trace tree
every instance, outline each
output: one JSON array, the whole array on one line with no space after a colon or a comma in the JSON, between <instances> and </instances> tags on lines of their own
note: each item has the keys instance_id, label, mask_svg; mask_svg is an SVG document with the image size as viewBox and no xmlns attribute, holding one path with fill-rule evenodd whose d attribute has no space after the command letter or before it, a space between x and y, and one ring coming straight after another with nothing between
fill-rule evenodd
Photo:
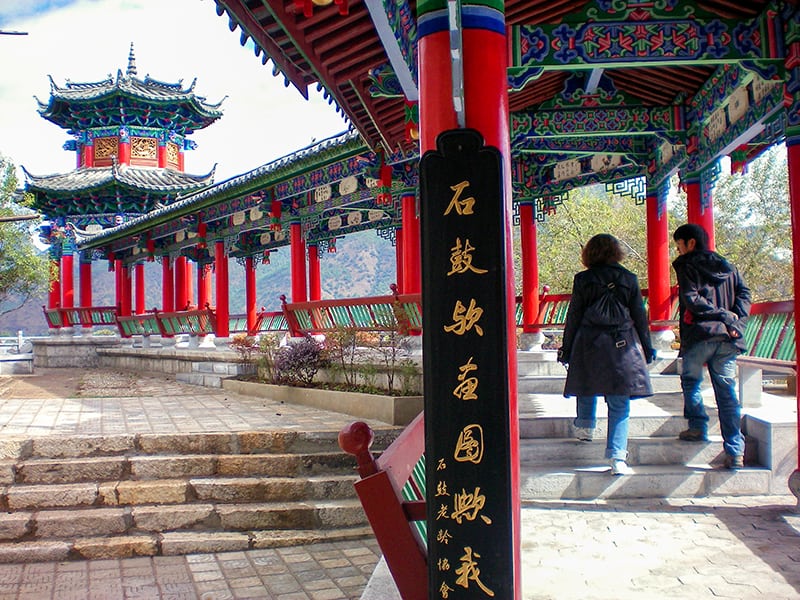
<instances>
[{"instance_id":1,"label":"tree","mask_svg":"<svg viewBox=\"0 0 800 600\"><path fill-rule=\"evenodd\" d=\"M636 204L631 198L623 198L607 193L602 185L571 190L567 200L537 225L537 240L539 263L539 280L541 286L548 285L551 293L567 293L571 291L574 274L584 269L581 260L582 246L594 235L600 233L610 233L619 239L628 254L624 265L638 275L641 287L646 287L647 269L645 206Z\"/></svg>"},{"instance_id":2,"label":"tree","mask_svg":"<svg viewBox=\"0 0 800 600\"><path fill-rule=\"evenodd\" d=\"M8 221L0 222L0 315L10 312L19 308L31 298L46 292L49 279L49 263L33 245L31 224L37 221ZM7 218L33 212L25 206L26 199L15 202L17 198L15 194L17 183L15 165L0 154L0 216Z\"/></svg>"},{"instance_id":3,"label":"tree","mask_svg":"<svg viewBox=\"0 0 800 600\"><path fill-rule=\"evenodd\" d=\"M787 158L785 145L771 147L749 165L745 174L723 174L718 177L713 193L716 249L738 267L751 290L755 301L764 301L785 299L793 297L792 246L792 236L788 184Z\"/></svg>"}]
</instances>

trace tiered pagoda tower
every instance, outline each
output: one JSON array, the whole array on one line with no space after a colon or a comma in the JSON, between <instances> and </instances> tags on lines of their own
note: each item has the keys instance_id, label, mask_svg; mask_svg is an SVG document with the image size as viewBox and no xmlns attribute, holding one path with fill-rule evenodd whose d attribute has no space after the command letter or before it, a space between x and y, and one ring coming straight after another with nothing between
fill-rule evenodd
<instances>
[{"instance_id":1,"label":"tiered pagoda tower","mask_svg":"<svg viewBox=\"0 0 800 600\"><path fill-rule=\"evenodd\" d=\"M66 130L71 137L64 145L64 149L76 153L76 169L68 173L36 176L25 170L26 190L34 195L34 206L50 224L41 227L41 239L50 245L50 257L54 266L48 306L69 308L74 306L73 263L76 239L113 227L152 210L172 203L179 197L213 184L214 170L202 176L184 173L184 151L196 148L196 143L188 138L193 132L209 126L222 116L220 107L224 98L214 105L194 93L196 78L187 89L180 82L172 84L158 81L148 76L138 79L133 47L131 43L127 69L96 83L66 83L66 87L58 87L50 76L50 100L45 104L37 99L41 116ZM80 306L91 306L91 255L80 254Z\"/></svg>"}]
</instances>

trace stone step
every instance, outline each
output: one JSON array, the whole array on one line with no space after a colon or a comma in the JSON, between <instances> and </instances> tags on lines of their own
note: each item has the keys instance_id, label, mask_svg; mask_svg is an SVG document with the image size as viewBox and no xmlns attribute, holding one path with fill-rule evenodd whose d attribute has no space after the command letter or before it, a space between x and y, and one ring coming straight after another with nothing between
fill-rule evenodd
<instances>
[{"instance_id":1,"label":"stone step","mask_svg":"<svg viewBox=\"0 0 800 600\"><path fill-rule=\"evenodd\" d=\"M722 444L722 437L711 435L708 442L683 442L672 437L628 437L628 465L664 465L705 464L723 461L724 455ZM591 442L584 442L573 439L526 439L520 441L520 461L523 468L542 468L548 465L569 464L575 467L591 466L603 461L605 449L605 433ZM757 457L756 442L748 438L746 452L747 457Z\"/></svg>"},{"instance_id":2,"label":"stone step","mask_svg":"<svg viewBox=\"0 0 800 600\"><path fill-rule=\"evenodd\" d=\"M248 532L229 532L195 531L89 537L83 537L72 540L28 540L17 542L0 542L0 563L62 562L72 559L115 559L139 556L159 556L236 551L264 548L304 545L313 543L361 539L373 536L371 529L366 525L346 528L326 530L256 530Z\"/></svg>"},{"instance_id":3,"label":"stone step","mask_svg":"<svg viewBox=\"0 0 800 600\"><path fill-rule=\"evenodd\" d=\"M591 500L605 498L648 498L661 499L673 497L684 497L765 495L785 492L785 482L775 481L768 469L750 467L736 471L715 468L708 464L632 466L633 474L619 477L612 476L606 463L601 459L589 466L551 466L522 469L520 493L522 501L557 500Z\"/></svg>"},{"instance_id":4,"label":"stone step","mask_svg":"<svg viewBox=\"0 0 800 600\"><path fill-rule=\"evenodd\" d=\"M171 504L176 505L200 502L233 502L246 503L354 498L355 494L353 484L356 479L355 475L321 476L295 478L277 477L214 477L183 479L131 480L94 483L94 482L57 484L18 484L7 487L0 496L0 505L3 509L12 511L27 510L46 510L55 508L127 506L154 504Z\"/></svg>"},{"instance_id":5,"label":"stone step","mask_svg":"<svg viewBox=\"0 0 800 600\"><path fill-rule=\"evenodd\" d=\"M518 393L558 394L562 394L564 390L564 386L566 375L566 371L562 374L546 374L531 376L522 376L517 379ZM651 383L654 392L680 392L680 380L678 376L670 374L664 375L651 373Z\"/></svg>"},{"instance_id":6,"label":"stone step","mask_svg":"<svg viewBox=\"0 0 800 600\"><path fill-rule=\"evenodd\" d=\"M176 533L267 532L294 530L312 531L342 529L367 526L367 522L359 501L355 499L339 499L296 502L265 502L245 504L198 504L177 506L159 505L108 508L104 507L71 507L59 510L18 511L0 514L0 541L5 542L72 540L108 536Z\"/></svg>"},{"instance_id":7,"label":"stone step","mask_svg":"<svg viewBox=\"0 0 800 600\"><path fill-rule=\"evenodd\" d=\"M125 480L141 480L184 477L223 476L258 476L295 477L328 473L347 474L353 472L355 463L352 457L339 450L335 452L325 452L302 454L216 454L109 456L62 459L34 459L19 461L0 461L0 484L52 484Z\"/></svg>"},{"instance_id":8,"label":"stone step","mask_svg":"<svg viewBox=\"0 0 800 600\"><path fill-rule=\"evenodd\" d=\"M532 439L549 439L572 438L574 416L566 417L537 417L521 415L519 420L520 434L521 440ZM673 415L663 415L661 416L630 416L629 421L629 437L636 437L677 438L678 434L687 428L687 420L681 416ZM595 440L604 440L607 433L607 417L598 417L594 436ZM715 411L709 411L708 431L710 435L720 434L718 417Z\"/></svg>"},{"instance_id":9,"label":"stone step","mask_svg":"<svg viewBox=\"0 0 800 600\"><path fill-rule=\"evenodd\" d=\"M198 454L231 454L256 455L298 453L341 452L338 443L338 431L310 431L276 430L272 431L252 431L182 434L178 433L128 434L104 436L46 436L40 437L6 436L0 443L0 460L55 459L110 456ZM372 448L378 451L385 449L403 428L388 426L375 428L375 437Z\"/></svg>"}]
</instances>

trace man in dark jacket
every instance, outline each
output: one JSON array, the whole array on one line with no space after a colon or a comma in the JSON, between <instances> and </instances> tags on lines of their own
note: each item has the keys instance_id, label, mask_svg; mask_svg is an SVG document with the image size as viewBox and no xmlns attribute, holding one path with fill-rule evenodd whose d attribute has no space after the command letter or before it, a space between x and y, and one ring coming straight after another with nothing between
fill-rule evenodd
<instances>
[{"instance_id":1,"label":"man in dark jacket","mask_svg":"<svg viewBox=\"0 0 800 600\"><path fill-rule=\"evenodd\" d=\"M723 257L708 249L708 233L698 224L684 224L673 233L679 256L673 263L679 287L680 326L681 383L684 399L684 415L688 422L688 429L680 433L679 438L685 441L707 441L708 418L700 391L703 374L703 364L707 365L717 404L725 454L725 467L734 469L743 467L744 438L741 432L741 412L735 388L736 358L745 348L743 335L752 297L737 269Z\"/></svg>"}]
</instances>

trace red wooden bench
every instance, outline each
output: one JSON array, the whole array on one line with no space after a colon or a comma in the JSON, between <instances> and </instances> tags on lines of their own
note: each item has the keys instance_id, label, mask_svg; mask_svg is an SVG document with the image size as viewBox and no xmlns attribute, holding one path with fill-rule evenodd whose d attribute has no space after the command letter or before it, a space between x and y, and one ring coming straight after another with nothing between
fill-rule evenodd
<instances>
[{"instance_id":1,"label":"red wooden bench","mask_svg":"<svg viewBox=\"0 0 800 600\"><path fill-rule=\"evenodd\" d=\"M369 450L375 435L366 423L356 422L343 428L339 434L339 444L343 450L355 456L360 478L354 486L398 590L403 600L428 600L427 545L425 534L425 518L424 416L420 414L377 459Z\"/></svg>"}]
</instances>

